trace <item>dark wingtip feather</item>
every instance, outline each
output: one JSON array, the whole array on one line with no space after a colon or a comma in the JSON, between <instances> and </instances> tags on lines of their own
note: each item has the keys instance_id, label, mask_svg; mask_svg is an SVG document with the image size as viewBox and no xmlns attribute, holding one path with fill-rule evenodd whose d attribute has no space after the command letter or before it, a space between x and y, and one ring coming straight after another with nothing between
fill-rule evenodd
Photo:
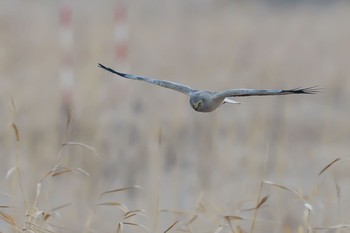
<instances>
[{"instance_id":1,"label":"dark wingtip feather","mask_svg":"<svg viewBox=\"0 0 350 233\"><path fill-rule=\"evenodd\" d=\"M110 68L105 66L100 63L98 63L98 67L99 67L106 70L110 72L121 76L124 77L126 76L126 74L116 71Z\"/></svg>"},{"instance_id":2,"label":"dark wingtip feather","mask_svg":"<svg viewBox=\"0 0 350 233\"><path fill-rule=\"evenodd\" d=\"M109 68L105 66L100 63L98 63L98 67L100 67L101 68L109 71L110 68Z\"/></svg>"},{"instance_id":3,"label":"dark wingtip feather","mask_svg":"<svg viewBox=\"0 0 350 233\"><path fill-rule=\"evenodd\" d=\"M311 86L313 87L303 88L297 88L289 90L282 91L285 92L297 94L315 94L324 90L322 88L318 88L318 86Z\"/></svg>"}]
</instances>

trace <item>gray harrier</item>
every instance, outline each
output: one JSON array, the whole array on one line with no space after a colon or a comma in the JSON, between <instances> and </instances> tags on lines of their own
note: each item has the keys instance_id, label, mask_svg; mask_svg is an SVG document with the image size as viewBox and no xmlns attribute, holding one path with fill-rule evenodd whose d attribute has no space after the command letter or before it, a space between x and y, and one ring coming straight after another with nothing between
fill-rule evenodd
<instances>
[{"instance_id":1,"label":"gray harrier","mask_svg":"<svg viewBox=\"0 0 350 233\"><path fill-rule=\"evenodd\" d=\"M190 97L189 101L191 106L195 111L202 112L209 112L213 111L223 104L226 103L231 103L238 104L240 103L228 98L229 97L261 96L278 95L301 94L314 94L320 90L315 87L317 86L305 88L298 88L286 90L267 90L245 89L235 89L227 90L220 92L215 92L199 90L196 90L184 85L168 81L163 80L159 80L146 77L129 74L122 73L114 70L99 63L99 67L104 69L110 72L118 75L128 79L138 80L143 81L163 87L178 91L189 96Z\"/></svg>"}]
</instances>

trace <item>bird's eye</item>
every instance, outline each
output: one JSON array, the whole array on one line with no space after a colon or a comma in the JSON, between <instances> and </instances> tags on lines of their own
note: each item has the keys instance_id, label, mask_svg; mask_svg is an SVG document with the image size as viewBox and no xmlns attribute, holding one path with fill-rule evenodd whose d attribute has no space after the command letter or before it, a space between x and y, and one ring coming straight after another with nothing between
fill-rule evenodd
<instances>
[{"instance_id":1,"label":"bird's eye","mask_svg":"<svg viewBox=\"0 0 350 233\"><path fill-rule=\"evenodd\" d=\"M201 107L203 103L202 101L201 101L197 103L197 109Z\"/></svg>"}]
</instances>

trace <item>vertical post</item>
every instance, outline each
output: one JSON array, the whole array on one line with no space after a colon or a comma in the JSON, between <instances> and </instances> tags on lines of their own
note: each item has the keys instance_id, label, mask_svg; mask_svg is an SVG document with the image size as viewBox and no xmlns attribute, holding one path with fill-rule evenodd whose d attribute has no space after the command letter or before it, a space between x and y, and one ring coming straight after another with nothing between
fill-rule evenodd
<instances>
[{"instance_id":1,"label":"vertical post","mask_svg":"<svg viewBox=\"0 0 350 233\"><path fill-rule=\"evenodd\" d=\"M73 48L74 40L73 35L72 12L72 8L71 3L67 0L60 9L59 16L59 30L61 54L61 68L60 81L62 96L62 102L63 108L67 115L67 119L66 126L70 125L71 119L71 110L73 102L74 75L73 62Z\"/></svg>"},{"instance_id":2,"label":"vertical post","mask_svg":"<svg viewBox=\"0 0 350 233\"><path fill-rule=\"evenodd\" d=\"M115 59L116 63L120 64L125 66L127 62L128 56L128 35L127 8L124 1L118 1L116 5L115 4L114 17L115 22L114 31L115 55Z\"/></svg>"}]
</instances>

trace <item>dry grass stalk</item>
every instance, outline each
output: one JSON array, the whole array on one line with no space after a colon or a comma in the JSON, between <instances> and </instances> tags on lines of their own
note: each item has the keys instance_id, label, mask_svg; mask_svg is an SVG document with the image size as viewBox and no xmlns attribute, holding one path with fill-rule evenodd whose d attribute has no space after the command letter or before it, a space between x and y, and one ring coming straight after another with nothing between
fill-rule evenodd
<instances>
[{"instance_id":1,"label":"dry grass stalk","mask_svg":"<svg viewBox=\"0 0 350 233\"><path fill-rule=\"evenodd\" d=\"M184 211L170 210L160 210L160 212L164 212L176 214L176 215L189 217L189 219L181 224L182 227L183 225L186 229L181 228L177 229L177 231L186 232L194 232L191 229L191 225L198 217L198 215L193 213L193 212Z\"/></svg>"},{"instance_id":2,"label":"dry grass stalk","mask_svg":"<svg viewBox=\"0 0 350 233\"><path fill-rule=\"evenodd\" d=\"M189 225L193 223L198 217L198 215L194 215L192 218L191 217L187 223Z\"/></svg>"},{"instance_id":3,"label":"dry grass stalk","mask_svg":"<svg viewBox=\"0 0 350 233\"><path fill-rule=\"evenodd\" d=\"M40 183L41 182L49 176L53 177L61 175L67 173L74 172L82 174L86 176L90 176L90 174L86 171L81 168L71 168L62 166L62 164L57 164L59 165L55 165L55 167L47 173L46 173L44 177L40 179Z\"/></svg>"},{"instance_id":4,"label":"dry grass stalk","mask_svg":"<svg viewBox=\"0 0 350 233\"><path fill-rule=\"evenodd\" d=\"M19 182L20 192L25 205L27 210L29 209L29 205L28 203L24 192L22 174L21 175L20 164L20 152L19 152L20 134L18 128L14 122L12 123L12 127L14 130L16 138L16 170ZM13 101L12 104L14 109L15 109L15 105Z\"/></svg>"},{"instance_id":5,"label":"dry grass stalk","mask_svg":"<svg viewBox=\"0 0 350 233\"><path fill-rule=\"evenodd\" d=\"M223 226L219 226L214 233L219 233L223 230Z\"/></svg>"},{"instance_id":6,"label":"dry grass stalk","mask_svg":"<svg viewBox=\"0 0 350 233\"><path fill-rule=\"evenodd\" d=\"M119 233L125 232L123 230L123 223L121 222L119 222L117 228L116 232Z\"/></svg>"},{"instance_id":7,"label":"dry grass stalk","mask_svg":"<svg viewBox=\"0 0 350 233\"><path fill-rule=\"evenodd\" d=\"M72 112L71 106L65 106L66 108L66 118L67 116L66 123L66 129L68 129L72 122L73 121Z\"/></svg>"},{"instance_id":8,"label":"dry grass stalk","mask_svg":"<svg viewBox=\"0 0 350 233\"><path fill-rule=\"evenodd\" d=\"M179 221L180 220L176 220L173 224L168 227L163 233L166 233L170 231Z\"/></svg>"},{"instance_id":9,"label":"dry grass stalk","mask_svg":"<svg viewBox=\"0 0 350 233\"><path fill-rule=\"evenodd\" d=\"M47 229L42 226L32 222L25 222L26 225L28 225L28 228L26 228L22 231L26 232L27 231L35 233L41 232L45 231L43 232L55 233L54 231Z\"/></svg>"},{"instance_id":10,"label":"dry grass stalk","mask_svg":"<svg viewBox=\"0 0 350 233\"><path fill-rule=\"evenodd\" d=\"M348 158L337 158L335 159L324 167L319 173L318 175L321 175L322 174L327 170L333 165L337 162L341 160L345 160L349 161L350 159Z\"/></svg>"},{"instance_id":11,"label":"dry grass stalk","mask_svg":"<svg viewBox=\"0 0 350 233\"><path fill-rule=\"evenodd\" d=\"M150 232L146 226L140 224L129 222L123 222L122 221L123 225L127 225L134 226L138 227L142 229L146 232L149 233Z\"/></svg>"},{"instance_id":12,"label":"dry grass stalk","mask_svg":"<svg viewBox=\"0 0 350 233\"><path fill-rule=\"evenodd\" d=\"M63 143L61 146L63 147L71 145L75 146L79 146L87 149L93 152L94 155L97 155L96 150L92 147L86 144L78 142L65 142L67 143Z\"/></svg>"},{"instance_id":13,"label":"dry grass stalk","mask_svg":"<svg viewBox=\"0 0 350 233\"><path fill-rule=\"evenodd\" d=\"M336 229L334 230L341 229L346 229L350 228L350 225L348 224L338 224L340 225L336 225L324 227L314 227L313 230L329 230Z\"/></svg>"},{"instance_id":14,"label":"dry grass stalk","mask_svg":"<svg viewBox=\"0 0 350 233\"><path fill-rule=\"evenodd\" d=\"M62 230L66 230L64 229L66 228L47 223L47 221L51 216L55 215L57 210L64 208L70 205L71 204L65 204L52 209L51 211L47 212L42 211L38 209L34 204L32 208L33 209L30 209L26 215L25 225L23 229L27 231L34 232L41 232L43 231L53 233L56 231L51 230L51 228L61 229ZM48 226L50 229L47 229Z\"/></svg>"},{"instance_id":15,"label":"dry grass stalk","mask_svg":"<svg viewBox=\"0 0 350 233\"><path fill-rule=\"evenodd\" d=\"M313 208L310 204L306 203L304 205L306 213L306 232L308 233L312 232L311 221L311 213L313 212Z\"/></svg>"},{"instance_id":16,"label":"dry grass stalk","mask_svg":"<svg viewBox=\"0 0 350 233\"><path fill-rule=\"evenodd\" d=\"M237 232L240 233L244 233L246 232L242 230L240 226L237 226Z\"/></svg>"},{"instance_id":17,"label":"dry grass stalk","mask_svg":"<svg viewBox=\"0 0 350 233\"><path fill-rule=\"evenodd\" d=\"M12 96L11 98L11 107L14 115L16 115L16 111L17 113L16 108L15 102Z\"/></svg>"},{"instance_id":18,"label":"dry grass stalk","mask_svg":"<svg viewBox=\"0 0 350 233\"><path fill-rule=\"evenodd\" d=\"M227 220L228 224L231 231L233 233L235 232L231 222L228 218Z\"/></svg>"},{"instance_id":19,"label":"dry grass stalk","mask_svg":"<svg viewBox=\"0 0 350 233\"><path fill-rule=\"evenodd\" d=\"M41 183L37 183L36 196L35 200L33 204L33 210L37 205L37 204L41 191L41 187L42 187Z\"/></svg>"},{"instance_id":20,"label":"dry grass stalk","mask_svg":"<svg viewBox=\"0 0 350 233\"><path fill-rule=\"evenodd\" d=\"M239 216L231 215L229 216L224 216L225 219L229 221L238 220L243 220L245 219Z\"/></svg>"},{"instance_id":21,"label":"dry grass stalk","mask_svg":"<svg viewBox=\"0 0 350 233\"><path fill-rule=\"evenodd\" d=\"M47 212L43 212L42 216L42 220L45 221L46 221L52 216L56 213L55 212L66 207L70 206L73 203L66 203L68 204L64 204L54 208Z\"/></svg>"},{"instance_id":22,"label":"dry grass stalk","mask_svg":"<svg viewBox=\"0 0 350 233\"><path fill-rule=\"evenodd\" d=\"M100 206L115 206L122 210L124 212L123 219L119 222L118 223L117 227L116 232L124 232L124 225L136 226L146 231L146 232L150 232L146 226L139 224L131 222L126 222L125 220L129 219L136 216L141 216L146 217L145 211L141 209L131 210L128 209L127 206L119 202L102 202L95 205ZM141 189L141 187L137 185L136 185L128 187L115 189L107 191L104 192L100 194L99 199L106 194L115 193L132 189Z\"/></svg>"},{"instance_id":23,"label":"dry grass stalk","mask_svg":"<svg viewBox=\"0 0 350 233\"><path fill-rule=\"evenodd\" d=\"M16 141L19 142L20 140L19 130L18 129L15 123L11 123L13 124L11 125L15 133Z\"/></svg>"},{"instance_id":24,"label":"dry grass stalk","mask_svg":"<svg viewBox=\"0 0 350 233\"><path fill-rule=\"evenodd\" d=\"M263 181L263 184L266 184L271 185L277 187L281 189L283 189L292 193L302 201L302 202L307 203L305 199L302 194L301 194L297 191L293 189L287 187L270 181Z\"/></svg>"},{"instance_id":25,"label":"dry grass stalk","mask_svg":"<svg viewBox=\"0 0 350 233\"><path fill-rule=\"evenodd\" d=\"M258 208L255 208L255 209L251 226L250 233L253 233L254 231L256 219ZM261 201L260 198L261 200L261 196L263 188L263 181L260 183L258 195L257 204L256 206L258 206Z\"/></svg>"},{"instance_id":26,"label":"dry grass stalk","mask_svg":"<svg viewBox=\"0 0 350 233\"><path fill-rule=\"evenodd\" d=\"M136 185L133 186L122 188L115 189L103 192L104 193L101 193L99 198L100 198L105 195L111 193L113 193L127 190L134 189L142 189L140 186Z\"/></svg>"},{"instance_id":27,"label":"dry grass stalk","mask_svg":"<svg viewBox=\"0 0 350 233\"><path fill-rule=\"evenodd\" d=\"M4 209L8 208L17 209L15 207L4 205L0 205L0 208L4 208Z\"/></svg>"},{"instance_id":28,"label":"dry grass stalk","mask_svg":"<svg viewBox=\"0 0 350 233\"><path fill-rule=\"evenodd\" d=\"M124 213L128 213L129 211L127 207L123 204L118 202L102 202L104 203L99 203L96 205L101 206L115 206L121 209Z\"/></svg>"},{"instance_id":29,"label":"dry grass stalk","mask_svg":"<svg viewBox=\"0 0 350 233\"><path fill-rule=\"evenodd\" d=\"M75 172L86 175L86 176L90 176L90 174L84 170L80 168L74 168L64 167L60 167L60 169L55 171L56 172L52 173L52 177L58 176L64 174L64 173Z\"/></svg>"},{"instance_id":30,"label":"dry grass stalk","mask_svg":"<svg viewBox=\"0 0 350 233\"><path fill-rule=\"evenodd\" d=\"M267 143L265 150L264 166L262 172L262 177L265 177L266 173L268 157L269 153L269 143ZM261 181L259 187L258 195L257 199L257 203L256 206L259 206L259 202L260 204L262 199L263 200L264 198L261 199L261 197L263 189L263 181ZM259 208L255 208L255 209L251 226L250 231L250 233L253 233L254 231L257 214L257 212Z\"/></svg>"},{"instance_id":31,"label":"dry grass stalk","mask_svg":"<svg viewBox=\"0 0 350 233\"><path fill-rule=\"evenodd\" d=\"M164 212L171 213L178 215L193 216L193 213L188 211L171 210L168 210L162 209L164 210L160 210L160 212Z\"/></svg>"},{"instance_id":32,"label":"dry grass stalk","mask_svg":"<svg viewBox=\"0 0 350 233\"><path fill-rule=\"evenodd\" d=\"M255 210L261 207L262 207L263 204L267 201L269 196L267 195L265 196L260 200L256 206L257 207L246 209L241 210L242 212L246 211L250 211Z\"/></svg>"},{"instance_id":33,"label":"dry grass stalk","mask_svg":"<svg viewBox=\"0 0 350 233\"><path fill-rule=\"evenodd\" d=\"M197 212L202 213L207 213L208 212L206 208L203 203L198 203L197 207L195 209Z\"/></svg>"},{"instance_id":34,"label":"dry grass stalk","mask_svg":"<svg viewBox=\"0 0 350 233\"><path fill-rule=\"evenodd\" d=\"M304 205L306 211L305 218L307 232L311 232L312 231L311 222L311 213L314 212L313 209L312 205L307 202L306 201L302 194L295 190L279 184L269 181L263 181L263 184L267 184L287 191L292 193L294 195L305 204Z\"/></svg>"},{"instance_id":35,"label":"dry grass stalk","mask_svg":"<svg viewBox=\"0 0 350 233\"><path fill-rule=\"evenodd\" d=\"M56 160L56 164L58 164L62 157L63 149L68 146L79 146L84 148L92 152L93 152L94 157L95 156L97 156L96 150L92 147L86 144L78 142L66 142L61 145L61 148L58 155Z\"/></svg>"},{"instance_id":36,"label":"dry grass stalk","mask_svg":"<svg viewBox=\"0 0 350 233\"><path fill-rule=\"evenodd\" d=\"M11 177L12 173L13 175L16 170L16 167L13 167L9 169L6 174L6 179L10 179L8 178Z\"/></svg>"},{"instance_id":37,"label":"dry grass stalk","mask_svg":"<svg viewBox=\"0 0 350 233\"><path fill-rule=\"evenodd\" d=\"M130 219L130 218L138 215L143 216L147 216L142 212L146 212L143 210L132 210L134 211L129 211L124 214L123 219L120 223L124 224L122 225L127 225L136 226L141 228L147 232L149 232L148 228L146 226L139 224L131 222L125 222L126 219Z\"/></svg>"},{"instance_id":38,"label":"dry grass stalk","mask_svg":"<svg viewBox=\"0 0 350 233\"><path fill-rule=\"evenodd\" d=\"M4 220L4 221L8 223L14 227L16 228L14 229L19 229L19 228L14 218L7 214L0 211L0 218Z\"/></svg>"},{"instance_id":39,"label":"dry grass stalk","mask_svg":"<svg viewBox=\"0 0 350 233\"><path fill-rule=\"evenodd\" d=\"M36 185L36 194L31 208L27 201L24 192L21 170L20 169L20 155L19 151L20 135L19 129L15 123L12 123L12 129L14 130L16 141L16 166L8 170L6 174L6 180L16 171L17 177L18 177L21 194L24 202L26 211L24 225L20 228L16 223L15 219L6 213L0 212L0 218L6 222L10 224L19 232L23 231L36 233L39 232L50 232L54 233L54 231L46 227L52 228L65 229L53 225L46 222L57 210L65 207L69 205L69 204L62 205L53 209L48 213L38 209L37 205L39 200L42 188L42 180L49 175L56 176L69 172L76 172L81 173L85 175L89 175L87 172L80 168L70 168L57 165L42 178ZM80 144L68 143L67 145L72 144L82 146L89 149L94 151L93 148L88 146L84 144ZM12 105L15 112L15 105L12 99ZM12 208L9 206L0 206L3 208Z\"/></svg>"},{"instance_id":40,"label":"dry grass stalk","mask_svg":"<svg viewBox=\"0 0 350 233\"><path fill-rule=\"evenodd\" d=\"M127 219L137 215L145 216L145 217L147 216L143 213L146 211L140 209L138 210L134 210L126 212L124 216L124 219Z\"/></svg>"},{"instance_id":41,"label":"dry grass stalk","mask_svg":"<svg viewBox=\"0 0 350 233\"><path fill-rule=\"evenodd\" d=\"M231 221L238 220L243 220L243 218L239 216L236 216L233 215L229 216L224 216L224 217L227 221L230 229L232 233L233 231L233 233L235 232L233 227Z\"/></svg>"},{"instance_id":42,"label":"dry grass stalk","mask_svg":"<svg viewBox=\"0 0 350 233\"><path fill-rule=\"evenodd\" d=\"M337 158L323 168L319 173L318 175L321 175L322 174L335 163L341 159L339 158Z\"/></svg>"}]
</instances>

